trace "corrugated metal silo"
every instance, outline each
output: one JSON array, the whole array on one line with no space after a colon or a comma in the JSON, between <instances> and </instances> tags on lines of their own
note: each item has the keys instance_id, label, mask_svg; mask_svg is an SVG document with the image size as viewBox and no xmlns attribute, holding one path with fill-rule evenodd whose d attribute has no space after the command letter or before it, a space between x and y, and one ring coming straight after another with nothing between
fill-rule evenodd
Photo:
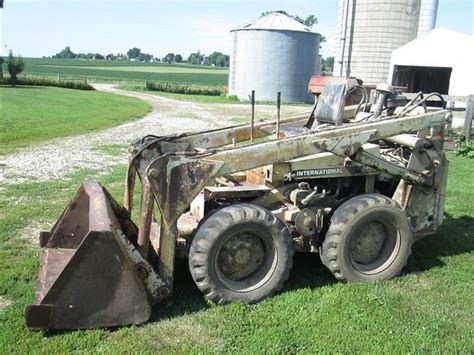
<instances>
[{"instance_id":1,"label":"corrugated metal silo","mask_svg":"<svg viewBox=\"0 0 474 355\"><path fill-rule=\"evenodd\" d=\"M354 76L363 80L365 84L374 85L387 80L391 53L394 50L416 38L419 30L420 6L424 3L423 11L436 14L437 8L437 0L339 0L337 31L336 38L336 53L334 75ZM430 18L432 28L437 17L432 20L432 16L426 15L423 20Z\"/></svg>"},{"instance_id":2,"label":"corrugated metal silo","mask_svg":"<svg viewBox=\"0 0 474 355\"><path fill-rule=\"evenodd\" d=\"M229 95L235 95L242 99L248 99L251 91L255 90L257 100L276 101L277 92L281 91L283 101L290 102L311 102L312 98L306 88L311 75L319 74L319 45L320 35L313 32L307 27L280 12L273 12L239 28L232 30L232 44L229 74Z\"/></svg>"}]
</instances>

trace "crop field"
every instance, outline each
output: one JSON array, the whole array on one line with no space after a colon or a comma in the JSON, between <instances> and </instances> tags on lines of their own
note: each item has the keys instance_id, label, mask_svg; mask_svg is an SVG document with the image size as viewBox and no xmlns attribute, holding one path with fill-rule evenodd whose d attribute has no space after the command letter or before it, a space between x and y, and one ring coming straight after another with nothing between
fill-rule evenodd
<instances>
[{"instance_id":1,"label":"crop field","mask_svg":"<svg viewBox=\"0 0 474 355\"><path fill-rule=\"evenodd\" d=\"M218 68L198 66L183 64L145 63L126 61L122 61L67 59L47 59L25 58L25 74L75 76L74 77L115 80L146 80L185 84L216 86L224 86L227 82L227 70L223 68Z\"/></svg>"}]
</instances>

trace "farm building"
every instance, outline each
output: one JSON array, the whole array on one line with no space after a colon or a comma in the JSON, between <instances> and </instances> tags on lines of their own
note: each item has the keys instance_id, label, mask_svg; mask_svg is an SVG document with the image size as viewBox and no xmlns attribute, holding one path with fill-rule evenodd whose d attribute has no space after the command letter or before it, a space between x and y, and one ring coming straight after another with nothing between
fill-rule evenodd
<instances>
[{"instance_id":1,"label":"farm building","mask_svg":"<svg viewBox=\"0 0 474 355\"><path fill-rule=\"evenodd\" d=\"M389 81L394 85L408 87L408 92L416 92L420 91L429 92L435 91L444 94L464 96L474 93L472 86L474 79L474 69L472 62L474 55L474 36L465 34L442 28L436 28L428 34L409 43L393 51L389 71Z\"/></svg>"},{"instance_id":2,"label":"farm building","mask_svg":"<svg viewBox=\"0 0 474 355\"><path fill-rule=\"evenodd\" d=\"M307 91L307 84L311 76L319 73L320 60L319 49L320 35L311 31L310 29L281 12L273 12L241 27L232 30L232 43L229 74L229 95L235 95L242 99L248 99L251 91L255 90L256 100L275 101L277 96L277 92L281 92L282 100L288 102L309 102L313 99Z\"/></svg>"},{"instance_id":3,"label":"farm building","mask_svg":"<svg viewBox=\"0 0 474 355\"><path fill-rule=\"evenodd\" d=\"M427 33L435 27L438 5L438 0L339 0L336 40L336 51L334 69L334 75L346 77L352 76L362 79L367 85L376 85L387 80L391 52L397 48Z\"/></svg>"}]
</instances>

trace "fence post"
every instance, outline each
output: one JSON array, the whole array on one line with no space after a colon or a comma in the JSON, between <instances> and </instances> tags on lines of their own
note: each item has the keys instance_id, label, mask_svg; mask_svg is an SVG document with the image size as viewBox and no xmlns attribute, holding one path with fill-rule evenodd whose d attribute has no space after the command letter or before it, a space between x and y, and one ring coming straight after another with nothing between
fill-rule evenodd
<instances>
[{"instance_id":1,"label":"fence post","mask_svg":"<svg viewBox=\"0 0 474 355\"><path fill-rule=\"evenodd\" d=\"M449 101L448 106L447 104L447 108L451 113L454 109L455 105L455 101ZM447 129L449 134L451 133L452 127L452 121L450 121L447 125Z\"/></svg>"},{"instance_id":2,"label":"fence post","mask_svg":"<svg viewBox=\"0 0 474 355\"><path fill-rule=\"evenodd\" d=\"M471 136L471 132L472 124L474 113L474 96L472 93L470 96L469 94L466 104L466 109L464 125L464 135L467 142L470 142Z\"/></svg>"},{"instance_id":3,"label":"fence post","mask_svg":"<svg viewBox=\"0 0 474 355\"><path fill-rule=\"evenodd\" d=\"M250 142L253 143L254 139L254 128L255 110L255 90L252 90L251 95L251 123L250 138Z\"/></svg>"},{"instance_id":4,"label":"fence post","mask_svg":"<svg viewBox=\"0 0 474 355\"><path fill-rule=\"evenodd\" d=\"M277 111L276 130L276 139L279 139L280 137L280 127L281 109L281 92L278 92L277 95Z\"/></svg>"},{"instance_id":5,"label":"fence post","mask_svg":"<svg viewBox=\"0 0 474 355\"><path fill-rule=\"evenodd\" d=\"M61 74L58 73L58 82L62 81L61 80Z\"/></svg>"}]
</instances>

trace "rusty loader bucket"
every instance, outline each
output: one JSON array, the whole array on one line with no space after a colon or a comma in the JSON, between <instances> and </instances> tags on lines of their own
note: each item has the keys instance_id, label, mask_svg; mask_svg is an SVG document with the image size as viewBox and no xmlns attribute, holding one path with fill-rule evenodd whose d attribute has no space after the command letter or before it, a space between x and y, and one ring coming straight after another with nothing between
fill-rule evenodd
<instances>
[{"instance_id":1,"label":"rusty loader bucket","mask_svg":"<svg viewBox=\"0 0 474 355\"><path fill-rule=\"evenodd\" d=\"M42 250L34 304L27 306L25 310L26 323L29 329L71 329L105 327L142 323L149 319L152 305L167 295L169 290L151 266L145 257L141 255L136 246L137 229L129 218L127 211L120 206L100 184L93 182L84 182L74 197L50 232L41 232L40 243Z\"/></svg>"}]
</instances>

